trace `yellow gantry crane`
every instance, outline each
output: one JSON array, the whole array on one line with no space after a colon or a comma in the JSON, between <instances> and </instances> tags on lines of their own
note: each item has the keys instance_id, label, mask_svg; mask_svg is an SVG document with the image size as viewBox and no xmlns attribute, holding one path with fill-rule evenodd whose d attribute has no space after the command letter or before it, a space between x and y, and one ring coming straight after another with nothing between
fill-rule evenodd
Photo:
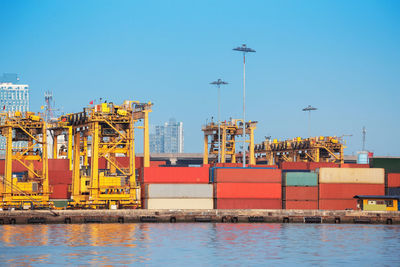
<instances>
[{"instance_id":1,"label":"yellow gantry crane","mask_svg":"<svg viewBox=\"0 0 400 267\"><path fill-rule=\"evenodd\" d=\"M73 148L72 150L73 141L72 126L68 125L67 117L62 115L56 123L51 123L48 128L53 140L52 153L52 158L57 159L61 157L69 159L69 169L72 170L72 154ZM58 136L65 136L67 142L65 147L64 143L59 149L58 144Z\"/></svg>"},{"instance_id":2,"label":"yellow gantry crane","mask_svg":"<svg viewBox=\"0 0 400 267\"><path fill-rule=\"evenodd\" d=\"M286 161L291 162L326 162L343 163L344 161L343 151L345 147L341 139L342 138L327 136L321 136L317 137L312 137L304 139L299 137L283 141L279 141L276 139L272 140L268 138L262 143L255 145L255 152L257 161L266 161L270 164L275 164Z\"/></svg>"},{"instance_id":3,"label":"yellow gantry crane","mask_svg":"<svg viewBox=\"0 0 400 267\"><path fill-rule=\"evenodd\" d=\"M202 131L204 132L204 143L203 164L208 164L209 160L209 156L217 157L220 152L221 163L225 163L229 155L232 163L236 163L236 143L238 142L235 137L243 135L242 120L234 119L227 122L225 121L220 123L220 124L212 122L202 127ZM246 130L245 134L249 136L249 140L245 140L249 144L249 164L255 164L254 147L254 130L256 129L257 121L250 121L245 123ZM218 132L221 133L218 139Z\"/></svg>"},{"instance_id":4,"label":"yellow gantry crane","mask_svg":"<svg viewBox=\"0 0 400 267\"><path fill-rule=\"evenodd\" d=\"M141 103L133 101L125 101L122 105L118 106L111 103L104 103L87 108L82 112L66 115L59 118L59 125L65 127L71 127L73 139L72 157L73 161L72 201L69 206L73 208L108 208L112 209L123 208L135 208L140 207L139 187L136 180L135 165L135 128L144 129L144 167L148 167L150 163L149 146L149 127L148 118L151 111L152 103ZM117 161L117 157L127 157L129 166L123 166ZM103 157L106 161L105 169L99 169L99 161ZM143 121L143 125L135 127L137 121Z\"/></svg>"},{"instance_id":5,"label":"yellow gantry crane","mask_svg":"<svg viewBox=\"0 0 400 267\"><path fill-rule=\"evenodd\" d=\"M36 208L49 208L53 205L49 201L50 194L48 177L47 134L46 123L43 118L32 112L17 112L1 114L0 131L6 140L5 159L5 168L0 187L1 199L0 207L4 209L15 208L33 209ZM22 165L27 171L20 173L13 173L13 164L17 162Z\"/></svg>"}]
</instances>

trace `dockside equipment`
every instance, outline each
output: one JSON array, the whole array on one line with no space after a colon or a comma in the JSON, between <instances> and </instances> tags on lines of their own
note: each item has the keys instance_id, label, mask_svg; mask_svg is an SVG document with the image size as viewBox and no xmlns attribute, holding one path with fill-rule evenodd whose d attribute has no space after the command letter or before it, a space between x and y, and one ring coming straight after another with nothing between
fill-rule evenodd
<instances>
[{"instance_id":1,"label":"dockside equipment","mask_svg":"<svg viewBox=\"0 0 400 267\"><path fill-rule=\"evenodd\" d=\"M32 112L23 112L17 111L15 112L9 112L1 114L0 121L0 127L1 135L5 137L6 141L5 154L5 162L4 175L1 179L0 193L1 199L0 206L3 210L12 208L21 209L51 208L52 204L49 200L50 191L48 177L47 133L46 123L41 116ZM21 173L13 172L13 164L19 164L25 171Z\"/></svg>"},{"instance_id":2,"label":"dockside equipment","mask_svg":"<svg viewBox=\"0 0 400 267\"><path fill-rule=\"evenodd\" d=\"M232 163L237 163L236 146L237 141L235 137L243 135L243 121L238 119L231 119L233 120L221 122L220 124L212 122L202 127L202 131L204 132L204 145L203 164L209 164L209 156L212 156L218 158L218 154L220 150L221 163L225 163L229 155ZM246 143L249 143L249 164L255 164L254 149L254 130L256 129L257 121L250 121L245 123L245 134L249 136L249 140L246 140ZM220 132L220 138L218 138L218 132Z\"/></svg>"},{"instance_id":3,"label":"dockside equipment","mask_svg":"<svg viewBox=\"0 0 400 267\"><path fill-rule=\"evenodd\" d=\"M60 125L72 126L73 146L72 152L73 164L72 200L69 204L70 208L96 209L103 208L115 209L122 208L137 208L141 206L140 200L139 187L136 180L135 163L135 129L144 129L144 167L150 166L149 146L149 128L148 117L153 103L140 103L136 101L126 101L120 106L110 103L104 103L87 108L78 113L69 114L60 118ZM129 166L121 166L115 157L127 157ZM105 159L105 166L99 166L99 159ZM142 125L135 126L139 121L143 121Z\"/></svg>"},{"instance_id":4,"label":"dockside equipment","mask_svg":"<svg viewBox=\"0 0 400 267\"><path fill-rule=\"evenodd\" d=\"M317 137L312 137L304 139L299 137L283 141L279 141L276 139L272 140L266 137L265 141L260 144L255 145L256 160L262 162L266 161L270 164L278 164L281 162L331 162L343 164L344 162L343 150L345 147L341 139L342 138L327 136L321 136Z\"/></svg>"}]
</instances>

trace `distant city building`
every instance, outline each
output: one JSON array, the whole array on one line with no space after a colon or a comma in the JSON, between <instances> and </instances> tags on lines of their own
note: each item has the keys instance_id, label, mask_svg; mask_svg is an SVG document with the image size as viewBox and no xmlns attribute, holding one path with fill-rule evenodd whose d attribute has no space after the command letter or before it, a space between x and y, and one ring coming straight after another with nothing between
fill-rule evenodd
<instances>
[{"instance_id":1,"label":"distant city building","mask_svg":"<svg viewBox=\"0 0 400 267\"><path fill-rule=\"evenodd\" d=\"M0 82L0 106L1 112L12 112L19 111L24 112L29 111L29 85L25 84L18 84L19 79L17 74L2 74ZM5 137L1 136L0 139L0 149L4 154L5 144ZM21 142L21 145L24 145L23 142Z\"/></svg>"},{"instance_id":2,"label":"distant city building","mask_svg":"<svg viewBox=\"0 0 400 267\"><path fill-rule=\"evenodd\" d=\"M150 135L150 152L155 153L183 153L184 149L183 123L184 122L177 122L172 118L167 122L162 125L157 125L152 127Z\"/></svg>"},{"instance_id":3,"label":"distant city building","mask_svg":"<svg viewBox=\"0 0 400 267\"><path fill-rule=\"evenodd\" d=\"M19 80L18 74L12 73L5 73L0 76L0 83L9 83L16 84L20 81Z\"/></svg>"}]
</instances>

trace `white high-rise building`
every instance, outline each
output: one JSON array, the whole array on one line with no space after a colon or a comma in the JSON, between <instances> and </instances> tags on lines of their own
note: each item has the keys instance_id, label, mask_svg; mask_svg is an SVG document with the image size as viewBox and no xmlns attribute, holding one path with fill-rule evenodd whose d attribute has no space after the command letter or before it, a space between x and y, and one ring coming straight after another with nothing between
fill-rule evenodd
<instances>
[{"instance_id":1,"label":"white high-rise building","mask_svg":"<svg viewBox=\"0 0 400 267\"><path fill-rule=\"evenodd\" d=\"M183 153L184 149L183 122L177 122L172 117L170 120L162 125L153 126L151 130L150 139L150 152L155 153Z\"/></svg>"},{"instance_id":2,"label":"white high-rise building","mask_svg":"<svg viewBox=\"0 0 400 267\"><path fill-rule=\"evenodd\" d=\"M1 83L0 83L0 103L2 112L13 112L18 111L25 112L29 110L29 86L26 84Z\"/></svg>"},{"instance_id":3,"label":"white high-rise building","mask_svg":"<svg viewBox=\"0 0 400 267\"><path fill-rule=\"evenodd\" d=\"M15 80L9 78L11 74L4 74L0 82L0 108L2 113L19 111L24 112L29 111L29 85L25 84L17 84L18 80L17 76L18 75L14 74ZM0 151L4 154L5 144L5 137L1 136L0 139Z\"/></svg>"}]
</instances>

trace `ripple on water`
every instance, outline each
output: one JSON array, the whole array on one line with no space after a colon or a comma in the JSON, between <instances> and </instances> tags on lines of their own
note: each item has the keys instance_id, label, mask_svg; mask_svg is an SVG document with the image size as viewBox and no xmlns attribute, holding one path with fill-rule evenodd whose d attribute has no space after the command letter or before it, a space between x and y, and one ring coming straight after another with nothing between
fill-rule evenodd
<instances>
[{"instance_id":1,"label":"ripple on water","mask_svg":"<svg viewBox=\"0 0 400 267\"><path fill-rule=\"evenodd\" d=\"M9 265L40 265L44 264L83 265L126 265L138 263L173 265L188 265L203 266L208 264L229 265L247 265L274 264L292 265L296 264L307 265L339 265L343 264L386 265L400 265L398 254L400 247L400 225L334 225L324 224L320 225L298 224L237 224L187 223L165 224L144 224L80 224L58 225L1 225L0 230L0 261Z\"/></svg>"}]
</instances>

